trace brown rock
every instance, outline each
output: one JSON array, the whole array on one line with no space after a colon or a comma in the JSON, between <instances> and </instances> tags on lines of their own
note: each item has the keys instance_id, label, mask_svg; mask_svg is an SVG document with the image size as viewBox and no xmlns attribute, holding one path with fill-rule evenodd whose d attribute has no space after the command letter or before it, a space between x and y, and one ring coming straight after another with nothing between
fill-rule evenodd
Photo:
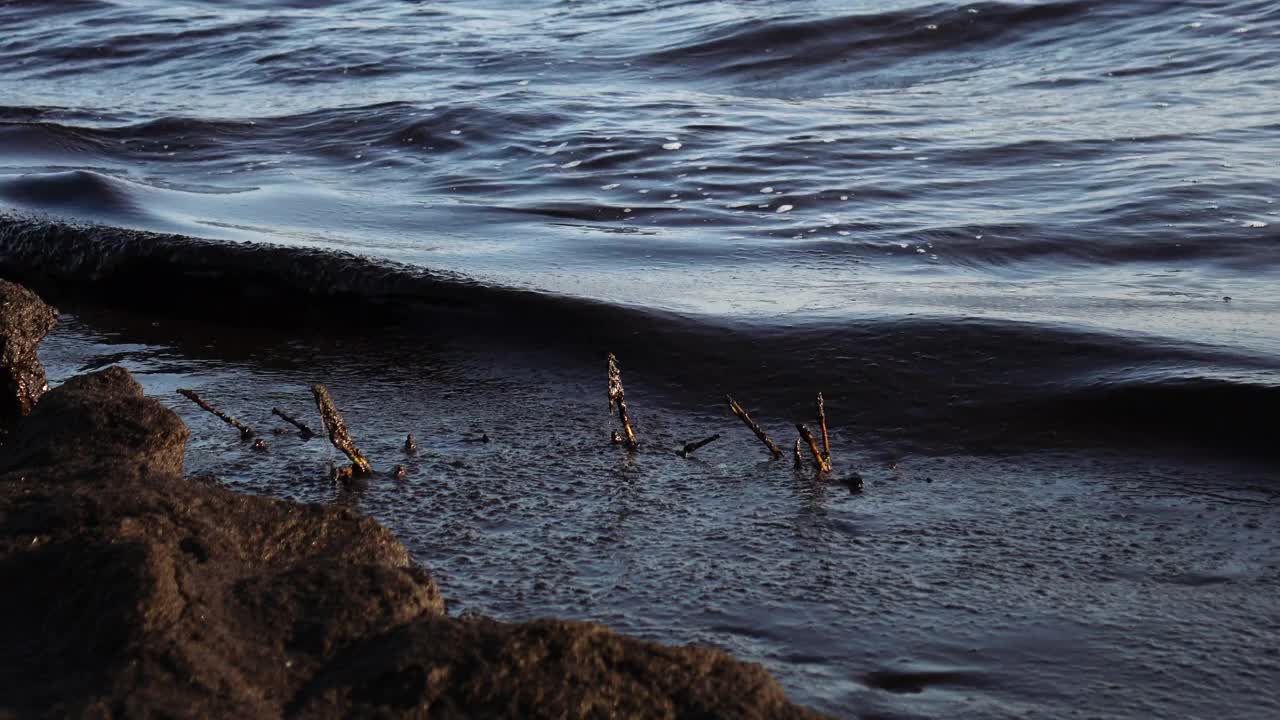
<instances>
[{"instance_id":1,"label":"brown rock","mask_svg":"<svg viewBox=\"0 0 1280 720\"><path fill-rule=\"evenodd\" d=\"M367 717L372 718L664 718L811 719L819 715L788 702L781 688L761 666L741 662L721 651L699 647L670 647L621 636L600 625L558 621L507 624L483 618L459 619L424 617L390 634L372 638L340 655L299 694L290 709L291 714L319 718Z\"/></svg>"},{"instance_id":2,"label":"brown rock","mask_svg":"<svg viewBox=\"0 0 1280 720\"><path fill-rule=\"evenodd\" d=\"M37 357L37 345L56 324L58 311L44 303L36 294L17 284L0 279L0 429L10 429L19 418L29 414L47 387L45 372Z\"/></svg>"},{"instance_id":3,"label":"brown rock","mask_svg":"<svg viewBox=\"0 0 1280 720\"><path fill-rule=\"evenodd\" d=\"M0 458L0 473L21 467L26 469L66 465L91 465L111 461L121 461L142 472L181 475L188 430L177 415L157 401L143 396L142 388L122 367L113 368L73 378L47 395L31 414L15 427Z\"/></svg>"}]
</instances>

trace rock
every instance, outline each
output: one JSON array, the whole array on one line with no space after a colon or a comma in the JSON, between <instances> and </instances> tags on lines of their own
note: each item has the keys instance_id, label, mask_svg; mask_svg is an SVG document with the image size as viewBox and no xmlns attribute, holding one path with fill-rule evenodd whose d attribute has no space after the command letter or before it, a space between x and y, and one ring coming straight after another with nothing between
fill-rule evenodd
<instances>
[{"instance_id":1,"label":"rock","mask_svg":"<svg viewBox=\"0 0 1280 720\"><path fill-rule=\"evenodd\" d=\"M0 473L19 468L29 469L54 466L93 465L113 460L133 467L138 471L181 476L188 430L179 417L154 399L144 398L142 389L123 368L113 367L105 370L77 377L48 393L32 413L14 428L0 456Z\"/></svg>"},{"instance_id":2,"label":"rock","mask_svg":"<svg viewBox=\"0 0 1280 720\"><path fill-rule=\"evenodd\" d=\"M241 495L212 484L187 481L177 474L187 430L171 412L146 397L125 370L114 368L75 379L49 392L33 414L18 425L0 460L0 556L0 698L0 718L10 713L20 717L110 714L197 717L277 717L297 689L338 649L422 617L444 614L444 603L429 574L411 566L406 549L382 526L348 510Z\"/></svg>"},{"instance_id":3,"label":"rock","mask_svg":"<svg viewBox=\"0 0 1280 720\"><path fill-rule=\"evenodd\" d=\"M56 324L58 312L43 302L36 294L17 284L0 279L0 429L10 429L19 418L29 414L47 388L46 376L37 356L37 345Z\"/></svg>"},{"instance_id":4,"label":"rock","mask_svg":"<svg viewBox=\"0 0 1280 720\"><path fill-rule=\"evenodd\" d=\"M553 621L511 625L486 619L450 619L434 581L383 526L349 510L238 494L209 481L181 477L187 429L176 415L144 394L125 369L111 368L74 379L47 393L29 416L19 419L0 457L0 718L73 717L260 717L809 718L818 716L787 701L780 687L762 668L703 647L672 648L619 636L603 626Z\"/></svg>"},{"instance_id":5,"label":"rock","mask_svg":"<svg viewBox=\"0 0 1280 720\"><path fill-rule=\"evenodd\" d=\"M725 652L701 647L670 647L621 636L600 625L548 620L513 625L483 618L459 619L423 617L389 635L371 638L340 655L294 700L289 713L316 718L370 717L493 718L669 718L806 719L820 716L787 701L781 688L761 666L737 661Z\"/></svg>"}]
</instances>

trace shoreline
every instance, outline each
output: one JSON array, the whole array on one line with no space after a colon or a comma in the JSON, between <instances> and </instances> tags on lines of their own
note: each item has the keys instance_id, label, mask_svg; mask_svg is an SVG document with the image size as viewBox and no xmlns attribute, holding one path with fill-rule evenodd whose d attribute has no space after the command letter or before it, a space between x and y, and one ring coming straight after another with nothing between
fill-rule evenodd
<instances>
[{"instance_id":1,"label":"shoreline","mask_svg":"<svg viewBox=\"0 0 1280 720\"><path fill-rule=\"evenodd\" d=\"M694 316L504 286L332 250L227 242L0 213L0 273L61 303L108 306L168 320L171 327L200 323L252 329L261 334L309 333L348 337L355 345L388 336L414 343L469 343L477 347L560 350L569 359L615 352L627 368L656 375L718 403L723 394L751 394L755 402L785 416L805 412L816 390L847 410L838 420L850 432L880 445L898 445L917 452L1004 452L1053 447L1126 449L1138 446L1274 462L1280 454L1264 420L1280 398L1272 356L1249 346L1116 332L1080 325L987 316L871 315L817 322L789 317L758 325L740 319Z\"/></svg>"},{"instance_id":2,"label":"shoreline","mask_svg":"<svg viewBox=\"0 0 1280 720\"><path fill-rule=\"evenodd\" d=\"M357 509L393 531L465 618L478 613L516 623L550 617L601 623L646 641L707 644L764 666L799 703L838 718L856 711L893 717L928 715L971 697L995 716L1012 706L1052 711L1082 683L1106 682L1111 690L1080 700L1079 708L1126 707L1135 702L1193 708L1223 681L1242 699L1256 699L1247 672L1272 660L1256 647L1221 655L1222 633L1248 633L1254 619L1270 612L1277 533L1271 465L1174 457L1155 449L896 456L843 423L847 406L828 399L838 470L857 469L869 487L860 495L793 471L790 462L771 462L756 438L721 407L629 361L625 369L628 395L644 445L633 455L608 444L603 365L597 358L415 336L369 334L364 343L322 334L285 335L70 305L41 352L54 382L120 363L190 427L185 470L251 494ZM269 452L255 451L239 434L174 392L191 387L264 433L275 405L308 417L309 381L326 382L378 470L402 461L410 470L404 482L382 474L355 490L330 483L323 469L339 457L324 441L271 433ZM673 454L683 441L720 429L729 434L686 461ZM1208 651L1216 659L1195 672L1167 660ZM1177 679L1184 692L1157 695L1153 667ZM1147 629L1135 635L1110 621L1117 616L1140 618ZM1039 665L1024 650L1045 643L1057 660ZM406 430L418 436L421 448L412 459L401 454ZM788 416L766 410L758 418L772 432ZM1188 615L1213 620L1188 627ZM1159 605L1133 602L1154 593ZM468 442L486 432L492 443Z\"/></svg>"},{"instance_id":3,"label":"shoreline","mask_svg":"<svg viewBox=\"0 0 1280 720\"><path fill-rule=\"evenodd\" d=\"M687 716L819 718L789 701L766 670L714 649L666 646L628 638L599 625L551 620L514 624L476 617L450 618L430 573L413 565L403 544L378 523L351 510L251 496L182 476L188 429L177 415L147 396L125 369L115 367L78 376L40 396L29 414L15 422L0 452L0 576L7 588L0 623L7 640L0 665L10 669L0 690L0 712L24 716L144 715L165 712L187 717L378 716L663 717ZM40 300L6 283L8 328L18 327ZM33 346L9 363L34 360ZM38 331L17 339L28 344Z\"/></svg>"}]
</instances>

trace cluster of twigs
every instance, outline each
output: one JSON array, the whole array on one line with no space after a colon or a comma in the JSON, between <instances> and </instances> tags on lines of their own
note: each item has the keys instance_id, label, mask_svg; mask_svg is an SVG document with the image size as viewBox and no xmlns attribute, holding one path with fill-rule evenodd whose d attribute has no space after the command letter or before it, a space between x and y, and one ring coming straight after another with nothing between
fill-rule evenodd
<instances>
[{"instance_id":1,"label":"cluster of twigs","mask_svg":"<svg viewBox=\"0 0 1280 720\"><path fill-rule=\"evenodd\" d=\"M335 471L335 479L346 480L373 474L372 465L356 445L345 422L326 387L315 383L311 388L317 409L330 442L350 460L350 466ZM802 450L806 446L820 477L832 472L830 439L823 395L818 392L816 400L816 414L821 436L821 444L806 424L797 422L796 427L799 436L794 442L792 455L795 467L800 470L806 464ZM628 410L618 360L612 352L607 354L607 385L608 407L611 414L616 411L622 430L611 433L613 443L623 445L630 451L638 450L639 444ZM774 460L780 459L784 453L763 429L733 397L725 395L729 410L759 439ZM250 428L206 401L190 389L178 389L178 393L239 431L242 439L247 441L255 438L256 433ZM304 440L319 436L309 425L278 408L272 408L272 414L297 428ZM719 439L721 435L717 433L703 439L686 443L675 452L686 459L703 447ZM404 453L412 455L417 452L417 442L410 433L403 444ZM391 474L399 480L406 476L406 469L401 465L396 465ZM266 443L258 438L254 444L255 449L266 450ZM485 436L468 442L489 442L489 436Z\"/></svg>"},{"instance_id":2,"label":"cluster of twigs","mask_svg":"<svg viewBox=\"0 0 1280 720\"><path fill-rule=\"evenodd\" d=\"M823 394L818 392L816 399L816 414L821 436L821 448L809 427L803 423L796 423L798 435L793 447L793 461L797 469L803 468L805 463L801 446L807 447L820 476L832 473L830 438ZM627 411L619 364L615 355L610 352L607 357L609 411L616 409L626 437L614 430L612 434L614 444L624 444L631 450L635 450L639 445ZM783 452L764 430L732 396L725 395L729 410L758 438L775 460L783 457ZM688 457L697 450L721 437L718 433L702 440L685 444L677 453L682 457Z\"/></svg>"},{"instance_id":3,"label":"cluster of twigs","mask_svg":"<svg viewBox=\"0 0 1280 720\"><path fill-rule=\"evenodd\" d=\"M313 384L311 388L319 414L331 443L350 460L351 466L335 470L335 479L348 480L373 474L372 466L353 440L345 422L326 387L321 384ZM178 393L239 431L243 441L255 438L255 431L206 401L192 390L178 389ZM273 408L271 413L297 428L304 441L318 435L310 426L278 408ZM417 449L411 434L406 443L405 450L410 453ZM404 466L397 466L392 474L398 478L403 478L405 474ZM266 450L266 443L258 438L254 443L254 449Z\"/></svg>"}]
</instances>

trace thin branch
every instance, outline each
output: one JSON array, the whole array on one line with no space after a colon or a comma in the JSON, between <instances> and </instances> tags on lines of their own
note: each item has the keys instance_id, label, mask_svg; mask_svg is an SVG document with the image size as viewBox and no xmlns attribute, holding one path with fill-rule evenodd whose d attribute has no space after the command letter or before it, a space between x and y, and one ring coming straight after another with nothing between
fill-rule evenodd
<instances>
[{"instance_id":1,"label":"thin branch","mask_svg":"<svg viewBox=\"0 0 1280 720\"><path fill-rule=\"evenodd\" d=\"M720 434L715 434L711 436L695 442L686 443L682 449L677 453L682 457L686 458L697 450L721 438Z\"/></svg>"},{"instance_id":2,"label":"thin branch","mask_svg":"<svg viewBox=\"0 0 1280 720\"><path fill-rule=\"evenodd\" d=\"M830 464L822 455L815 439L808 427L802 424L796 424L797 429L809 448L816 464L821 472L830 472L831 468Z\"/></svg>"},{"instance_id":3,"label":"thin branch","mask_svg":"<svg viewBox=\"0 0 1280 720\"><path fill-rule=\"evenodd\" d=\"M177 392L210 413L222 420L229 425L237 429L240 433L242 441L251 439L255 436L255 432L251 429L207 402L192 390L186 389L178 389Z\"/></svg>"},{"instance_id":4,"label":"thin branch","mask_svg":"<svg viewBox=\"0 0 1280 720\"><path fill-rule=\"evenodd\" d=\"M616 406L626 439L625 444L630 449L635 450L638 445L630 420L625 399L625 393L621 380L620 369L616 356L612 353L608 353L608 397L610 413Z\"/></svg>"},{"instance_id":5,"label":"thin branch","mask_svg":"<svg viewBox=\"0 0 1280 720\"><path fill-rule=\"evenodd\" d=\"M783 453L779 448L750 416L742 406L737 403L731 396L725 395L730 409L757 437L766 447L769 451L774 459L782 458Z\"/></svg>"},{"instance_id":6,"label":"thin branch","mask_svg":"<svg viewBox=\"0 0 1280 720\"><path fill-rule=\"evenodd\" d=\"M822 439L822 450L823 456L830 464L831 456L827 420L825 412L824 401L823 395L820 391L817 395L816 404Z\"/></svg>"},{"instance_id":7,"label":"thin branch","mask_svg":"<svg viewBox=\"0 0 1280 720\"><path fill-rule=\"evenodd\" d=\"M331 443L351 460L352 464L351 473L357 475L369 475L372 471L370 464L357 447L351 437L345 423L325 386L321 384L313 384L312 389L318 410L323 420Z\"/></svg>"},{"instance_id":8,"label":"thin branch","mask_svg":"<svg viewBox=\"0 0 1280 720\"><path fill-rule=\"evenodd\" d=\"M272 408L272 414L277 416L286 422L297 428L304 439L310 439L318 435L313 429L301 421L296 419L278 408Z\"/></svg>"}]
</instances>

